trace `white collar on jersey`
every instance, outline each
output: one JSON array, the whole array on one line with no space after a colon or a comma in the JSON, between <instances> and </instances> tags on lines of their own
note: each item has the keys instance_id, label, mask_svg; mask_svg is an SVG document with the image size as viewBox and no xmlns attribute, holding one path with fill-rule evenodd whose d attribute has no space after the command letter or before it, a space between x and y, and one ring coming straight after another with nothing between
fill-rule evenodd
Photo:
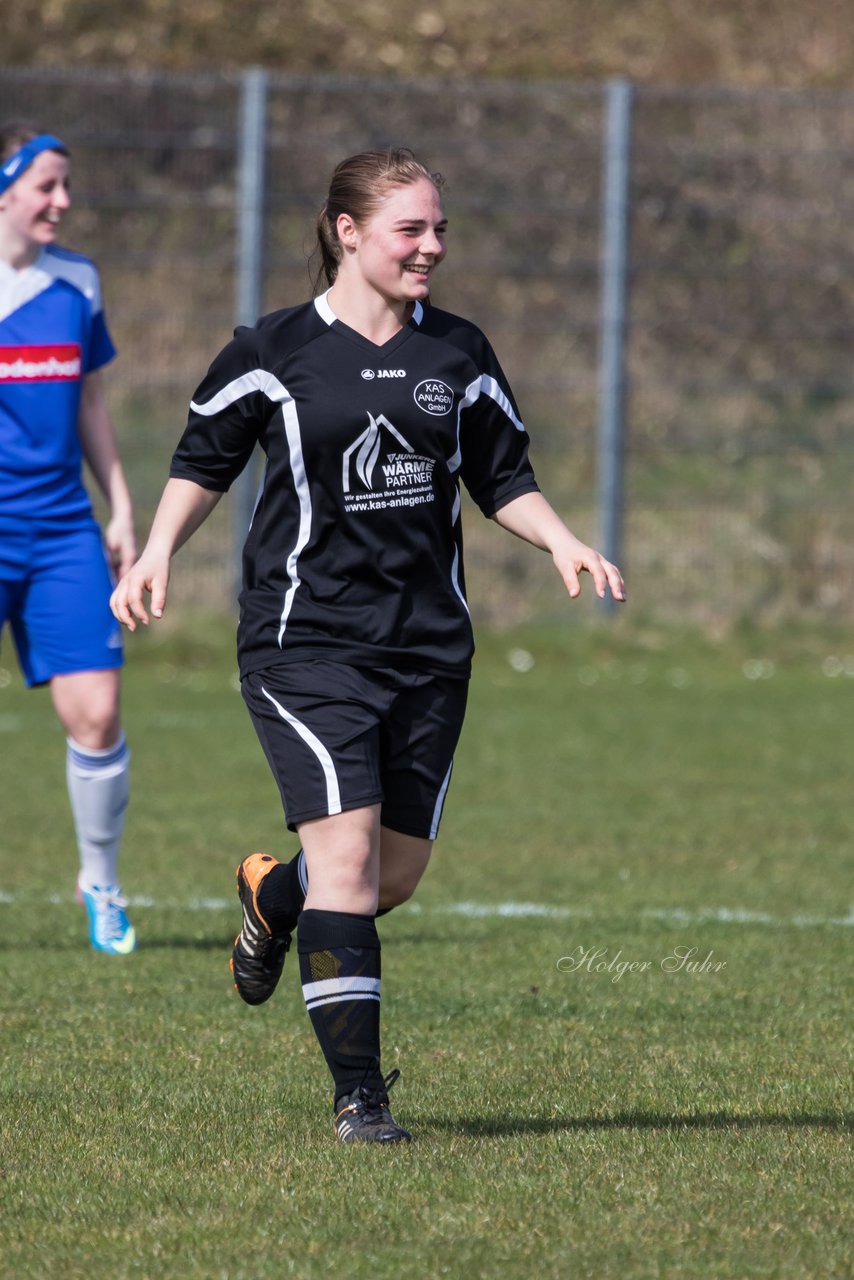
<instances>
[{"instance_id":1,"label":"white collar on jersey","mask_svg":"<svg viewBox=\"0 0 854 1280\"><path fill-rule=\"evenodd\" d=\"M317 311L326 324L331 326L338 318L332 309L328 301L329 289L314 299L314 304ZM424 311L422 304L416 300L411 321L418 325L422 322Z\"/></svg>"},{"instance_id":2,"label":"white collar on jersey","mask_svg":"<svg viewBox=\"0 0 854 1280\"><path fill-rule=\"evenodd\" d=\"M54 277L43 267L45 252L42 248L37 258L30 266L17 270L4 261L0 260L0 321L4 320L14 312L36 297L53 283Z\"/></svg>"}]
</instances>

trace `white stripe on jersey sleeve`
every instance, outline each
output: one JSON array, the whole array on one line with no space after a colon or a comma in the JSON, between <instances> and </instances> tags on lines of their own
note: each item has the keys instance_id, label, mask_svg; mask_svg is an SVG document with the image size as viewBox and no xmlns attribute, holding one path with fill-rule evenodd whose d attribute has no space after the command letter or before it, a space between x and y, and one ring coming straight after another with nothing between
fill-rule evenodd
<instances>
[{"instance_id":1,"label":"white stripe on jersey sleeve","mask_svg":"<svg viewBox=\"0 0 854 1280\"><path fill-rule=\"evenodd\" d=\"M299 557L310 536L312 508L301 443L298 414L292 396L274 375L268 371L258 368L242 375L228 384L204 404L191 401L191 410L203 416L212 416L233 404L244 396L259 392L281 407L290 457L291 468L300 510L300 520L296 543L288 555L286 569L291 584L286 593L280 620L278 640L280 648L296 592L301 584L297 569Z\"/></svg>"},{"instance_id":2,"label":"white stripe on jersey sleeve","mask_svg":"<svg viewBox=\"0 0 854 1280\"><path fill-rule=\"evenodd\" d=\"M457 451L448 461L449 469L453 472L459 469L461 462L461 455L459 441L461 416L463 411L475 403L482 393L488 396L506 415L518 431L525 431L525 427L514 411L511 402L497 381L487 374L483 374L468 385L464 396L460 402L457 413Z\"/></svg>"},{"instance_id":3,"label":"white stripe on jersey sleeve","mask_svg":"<svg viewBox=\"0 0 854 1280\"><path fill-rule=\"evenodd\" d=\"M262 685L261 690L263 694L273 705L283 720L290 725L314 753L320 763L326 783L328 814L333 815L342 812L339 786L334 764L328 750L310 729L284 708Z\"/></svg>"},{"instance_id":4,"label":"white stripe on jersey sleeve","mask_svg":"<svg viewBox=\"0 0 854 1280\"><path fill-rule=\"evenodd\" d=\"M210 400L204 403L191 402L191 409L202 416L212 416L220 412L245 396L259 391L272 401L283 404L293 399L276 377L264 369L257 368L246 373L226 385Z\"/></svg>"},{"instance_id":5,"label":"white stripe on jersey sleeve","mask_svg":"<svg viewBox=\"0 0 854 1280\"><path fill-rule=\"evenodd\" d=\"M517 430L524 431L525 427L515 413L509 399L497 381L489 375L484 374L481 378L481 390L499 406L511 421Z\"/></svg>"},{"instance_id":6,"label":"white stripe on jersey sleeve","mask_svg":"<svg viewBox=\"0 0 854 1280\"><path fill-rule=\"evenodd\" d=\"M464 410L474 404L480 395L481 383L480 376L472 382L466 389L465 394L459 403L457 414L457 448L454 454L448 461L449 470L453 473L459 470L461 463L460 430L461 415Z\"/></svg>"}]
</instances>

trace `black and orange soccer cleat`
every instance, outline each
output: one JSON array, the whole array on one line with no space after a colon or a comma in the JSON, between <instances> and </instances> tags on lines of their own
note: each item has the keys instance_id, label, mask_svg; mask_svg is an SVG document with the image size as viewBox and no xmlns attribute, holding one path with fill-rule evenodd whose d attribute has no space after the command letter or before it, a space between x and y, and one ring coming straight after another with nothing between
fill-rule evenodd
<instances>
[{"instance_id":1,"label":"black and orange soccer cleat","mask_svg":"<svg viewBox=\"0 0 854 1280\"><path fill-rule=\"evenodd\" d=\"M235 941L230 962L235 988L243 1000L250 1005L258 1005L266 1001L273 993L281 976L287 952L291 942L291 933L278 936L273 934L258 907L258 892L265 878L279 862L271 855L256 852L245 858L236 869L237 889L243 908L243 926Z\"/></svg>"},{"instance_id":2,"label":"black and orange soccer cleat","mask_svg":"<svg viewBox=\"0 0 854 1280\"><path fill-rule=\"evenodd\" d=\"M345 1142L387 1142L412 1141L412 1135L395 1122L388 1107L388 1091L399 1077L399 1071L394 1070L377 1085L371 1086L363 1084L350 1094L339 1099L335 1121L336 1134L339 1140Z\"/></svg>"}]
</instances>

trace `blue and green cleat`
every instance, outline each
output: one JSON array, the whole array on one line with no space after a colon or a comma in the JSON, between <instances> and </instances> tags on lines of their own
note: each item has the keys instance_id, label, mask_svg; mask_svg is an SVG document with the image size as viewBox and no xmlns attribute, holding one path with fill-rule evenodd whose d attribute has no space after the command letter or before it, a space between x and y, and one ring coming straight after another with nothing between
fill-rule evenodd
<instances>
[{"instance_id":1,"label":"blue and green cleat","mask_svg":"<svg viewBox=\"0 0 854 1280\"><path fill-rule=\"evenodd\" d=\"M78 880L77 897L87 911L91 946L97 951L121 955L132 953L136 946L136 933L126 914L127 901L117 886L94 886L86 887Z\"/></svg>"}]
</instances>

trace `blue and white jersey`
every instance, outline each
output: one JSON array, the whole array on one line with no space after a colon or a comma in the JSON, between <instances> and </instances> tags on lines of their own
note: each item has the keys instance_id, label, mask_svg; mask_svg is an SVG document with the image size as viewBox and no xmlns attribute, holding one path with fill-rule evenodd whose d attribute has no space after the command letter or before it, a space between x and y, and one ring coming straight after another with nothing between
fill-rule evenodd
<instances>
[{"instance_id":1,"label":"blue and white jersey","mask_svg":"<svg viewBox=\"0 0 854 1280\"><path fill-rule=\"evenodd\" d=\"M88 515L92 508L82 480L82 452L77 428L83 378L111 360L116 353L105 322L97 268L87 257L53 246L43 249L33 265L19 272L0 260L0 517L50 518Z\"/></svg>"}]
</instances>

